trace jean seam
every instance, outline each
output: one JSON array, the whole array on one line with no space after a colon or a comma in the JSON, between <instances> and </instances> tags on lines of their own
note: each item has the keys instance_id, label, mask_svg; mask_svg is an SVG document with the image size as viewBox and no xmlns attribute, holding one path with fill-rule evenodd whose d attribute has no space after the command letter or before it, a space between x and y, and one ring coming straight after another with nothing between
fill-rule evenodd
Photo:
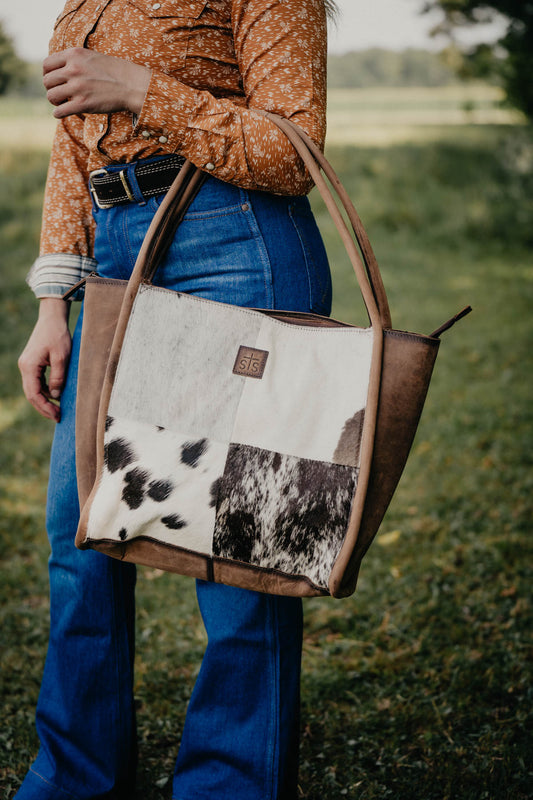
<instances>
[{"instance_id":1,"label":"jean seam","mask_svg":"<svg viewBox=\"0 0 533 800\"><path fill-rule=\"evenodd\" d=\"M274 597L268 596L268 623L270 628L271 648L271 684L273 688L271 699L271 729L268 770L269 790L269 800L276 800L278 794L279 774L279 739L280 717L280 667L279 638L278 634L279 626L277 615L277 604Z\"/></svg>"},{"instance_id":2,"label":"jean seam","mask_svg":"<svg viewBox=\"0 0 533 800\"><path fill-rule=\"evenodd\" d=\"M70 792L59 787L47 779L39 773L32 767L28 770L48 786L59 792L60 792L68 797L78 800L78 796Z\"/></svg>"},{"instance_id":3,"label":"jean seam","mask_svg":"<svg viewBox=\"0 0 533 800\"><path fill-rule=\"evenodd\" d=\"M207 209L203 211L194 211L185 215L183 219L189 221L194 221L204 219L216 218L228 216L234 216L243 212L242 203L238 205L215 209Z\"/></svg>"},{"instance_id":4,"label":"jean seam","mask_svg":"<svg viewBox=\"0 0 533 800\"><path fill-rule=\"evenodd\" d=\"M252 203L248 193L241 189L243 202L241 209L250 231L256 243L260 256L263 267L263 274L265 297L265 308L274 309L274 296L272 266L266 245L260 227L253 209ZM246 204L248 209L243 209Z\"/></svg>"},{"instance_id":5,"label":"jean seam","mask_svg":"<svg viewBox=\"0 0 533 800\"><path fill-rule=\"evenodd\" d=\"M128 216L127 214L123 214L121 225L122 230L123 234L123 239L126 244L129 258L128 271L134 267L136 260L136 255L133 250L130 239L129 233Z\"/></svg>"},{"instance_id":6,"label":"jean seam","mask_svg":"<svg viewBox=\"0 0 533 800\"><path fill-rule=\"evenodd\" d=\"M308 284L309 296L309 308L313 311L313 297L310 260L312 263L312 257L308 250L307 246L299 227L296 222L293 212L293 207L289 205L289 216L299 239L305 264Z\"/></svg>"}]
</instances>

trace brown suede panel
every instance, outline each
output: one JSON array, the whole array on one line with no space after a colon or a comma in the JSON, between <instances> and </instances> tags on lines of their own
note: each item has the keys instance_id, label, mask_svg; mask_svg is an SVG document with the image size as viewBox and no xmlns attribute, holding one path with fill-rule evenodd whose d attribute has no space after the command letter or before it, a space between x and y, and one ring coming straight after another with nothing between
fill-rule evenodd
<instances>
[{"instance_id":1,"label":"brown suede panel","mask_svg":"<svg viewBox=\"0 0 533 800\"><path fill-rule=\"evenodd\" d=\"M314 585L306 578L288 576L273 570L266 570L242 563L219 559L213 559L213 579L217 582L241 587L247 589L271 594L302 597L321 596L327 596L328 592Z\"/></svg>"},{"instance_id":2,"label":"brown suede panel","mask_svg":"<svg viewBox=\"0 0 533 800\"><path fill-rule=\"evenodd\" d=\"M80 353L77 389L76 434L76 464L78 491L81 509L85 503L92 489L96 476L96 433L101 391L110 351L122 302L128 281L109 280L104 278L91 277L86 280L84 309L83 332Z\"/></svg>"},{"instance_id":3,"label":"brown suede panel","mask_svg":"<svg viewBox=\"0 0 533 800\"><path fill-rule=\"evenodd\" d=\"M131 540L126 544L103 540L99 541L95 549L117 559L192 577L207 580L211 579L210 558L207 556L170 546L154 540L140 538Z\"/></svg>"},{"instance_id":4,"label":"brown suede panel","mask_svg":"<svg viewBox=\"0 0 533 800\"><path fill-rule=\"evenodd\" d=\"M439 346L440 340L399 331L384 331L384 352L377 422L372 459L370 479L361 520L352 551L347 563L337 572L338 563L334 565L335 581L329 585L333 595L339 597L352 594L355 588L361 561L377 532L403 471L414 438L426 396Z\"/></svg>"}]
</instances>

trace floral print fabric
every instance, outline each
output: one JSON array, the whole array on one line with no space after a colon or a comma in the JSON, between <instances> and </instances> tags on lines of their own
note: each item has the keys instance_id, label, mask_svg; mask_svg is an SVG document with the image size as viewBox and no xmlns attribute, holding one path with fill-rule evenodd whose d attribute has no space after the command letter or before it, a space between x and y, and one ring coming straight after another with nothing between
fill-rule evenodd
<instances>
[{"instance_id":1,"label":"floral print fabric","mask_svg":"<svg viewBox=\"0 0 533 800\"><path fill-rule=\"evenodd\" d=\"M177 152L220 179L248 189L259 189L286 195L306 194L312 185L304 166L283 133L257 110L268 110L297 122L322 148L325 132L326 74L326 20L323 0L106 0L69 0L56 21L49 52L82 46L139 63L153 70L143 107L137 119L129 112L72 116L58 122L51 156L44 203L40 254L27 280L38 296L60 295L95 266L93 255L94 224L88 184L89 172L113 162L126 162L155 155Z\"/></svg>"}]
</instances>

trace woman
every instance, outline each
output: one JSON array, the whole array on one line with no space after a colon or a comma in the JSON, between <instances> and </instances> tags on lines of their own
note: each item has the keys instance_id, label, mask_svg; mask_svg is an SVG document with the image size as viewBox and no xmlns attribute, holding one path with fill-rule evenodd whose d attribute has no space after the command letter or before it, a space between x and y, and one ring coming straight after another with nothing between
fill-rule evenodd
<instances>
[{"instance_id":1,"label":"woman","mask_svg":"<svg viewBox=\"0 0 533 800\"><path fill-rule=\"evenodd\" d=\"M259 112L262 108L293 119L322 147L325 127L326 4L321 0L69 0L57 20L44 70L44 83L58 119L45 196L40 254L27 280L41 302L38 321L19 362L26 396L41 414L56 421L46 521L50 540L51 635L37 711L40 751L16 797L20 800L132 798L136 753L132 688L135 568L94 552L78 552L73 544L79 513L74 466L74 417L80 322L71 341L62 293L93 269L109 277L127 278L155 210L186 157L209 175L182 223L155 280L163 286L238 305L329 313L331 289L327 262L305 194L311 186L307 172L283 134ZM198 581L198 599L208 635L208 645L188 710L176 766L172 796L177 800L204 798L252 800L297 798L298 714L302 621L300 600L266 595Z\"/></svg>"}]
</instances>

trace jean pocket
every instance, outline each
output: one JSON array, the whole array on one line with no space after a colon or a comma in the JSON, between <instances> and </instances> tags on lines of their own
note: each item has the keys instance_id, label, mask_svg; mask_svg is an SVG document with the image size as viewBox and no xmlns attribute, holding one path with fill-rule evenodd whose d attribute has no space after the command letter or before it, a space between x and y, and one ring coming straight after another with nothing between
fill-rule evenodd
<instances>
[{"instance_id":1,"label":"jean pocket","mask_svg":"<svg viewBox=\"0 0 533 800\"><path fill-rule=\"evenodd\" d=\"M269 258L250 204L244 203L236 206L196 209L191 208L180 224L172 243L157 274L156 283L183 292L195 294L211 300L249 307L271 308L273 301L272 276Z\"/></svg>"},{"instance_id":2,"label":"jean pocket","mask_svg":"<svg viewBox=\"0 0 533 800\"><path fill-rule=\"evenodd\" d=\"M224 216L241 211L248 199L247 192L233 185L208 175L190 204L185 215L185 219L200 218L214 216ZM154 213L163 201L166 195L162 193L147 200Z\"/></svg>"}]
</instances>

